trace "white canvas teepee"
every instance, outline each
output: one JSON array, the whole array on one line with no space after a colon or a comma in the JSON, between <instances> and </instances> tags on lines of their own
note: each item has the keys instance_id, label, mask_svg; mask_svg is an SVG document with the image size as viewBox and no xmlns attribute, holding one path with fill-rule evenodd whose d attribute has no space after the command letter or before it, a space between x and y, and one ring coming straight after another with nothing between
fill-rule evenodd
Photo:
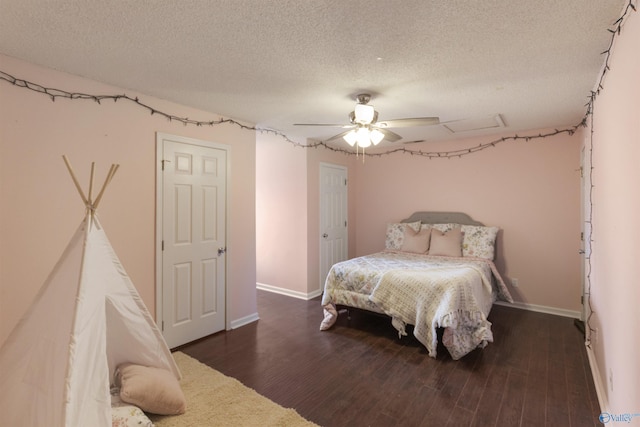
<instances>
[{"instance_id":1,"label":"white canvas teepee","mask_svg":"<svg viewBox=\"0 0 640 427\"><path fill-rule=\"evenodd\" d=\"M0 349L0 424L10 426L92 427L111 426L110 385L113 381L114 370L119 364L127 362L168 369L180 380L180 373L160 332L113 250L94 212L117 167L113 165L98 196L92 201L93 164L88 198L83 192L65 156L65 161L75 184L87 208L85 217L57 264L39 292L34 302Z\"/></svg>"}]
</instances>

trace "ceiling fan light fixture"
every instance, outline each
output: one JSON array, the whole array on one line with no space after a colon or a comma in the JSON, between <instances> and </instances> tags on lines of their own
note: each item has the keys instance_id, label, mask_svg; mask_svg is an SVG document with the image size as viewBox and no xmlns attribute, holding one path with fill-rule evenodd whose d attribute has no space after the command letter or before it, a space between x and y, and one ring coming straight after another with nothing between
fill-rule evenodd
<instances>
[{"instance_id":1,"label":"ceiling fan light fixture","mask_svg":"<svg viewBox=\"0 0 640 427\"><path fill-rule=\"evenodd\" d=\"M350 131L343 136L343 139L352 147L354 146L357 141L357 135L355 130L351 130L353 131Z\"/></svg>"},{"instance_id":2,"label":"ceiling fan light fixture","mask_svg":"<svg viewBox=\"0 0 640 427\"><path fill-rule=\"evenodd\" d=\"M371 142L375 145L379 144L384 138L385 137L384 133L377 129L373 129L372 131L371 129L370 136Z\"/></svg>"},{"instance_id":3,"label":"ceiling fan light fixture","mask_svg":"<svg viewBox=\"0 0 640 427\"><path fill-rule=\"evenodd\" d=\"M356 104L354 112L354 122L362 124L370 124L374 120L375 112L374 107L370 105L364 104Z\"/></svg>"},{"instance_id":4,"label":"ceiling fan light fixture","mask_svg":"<svg viewBox=\"0 0 640 427\"><path fill-rule=\"evenodd\" d=\"M356 131L357 137L357 142L359 147L364 148L368 147L370 146L372 142L370 137L370 133L369 129L365 127L361 127Z\"/></svg>"},{"instance_id":5,"label":"ceiling fan light fixture","mask_svg":"<svg viewBox=\"0 0 640 427\"><path fill-rule=\"evenodd\" d=\"M341 138L352 147L356 146L356 153L358 153L357 149L362 148L364 153L364 148L376 145L385 140L392 143L403 139L403 137L392 131L388 128L400 127L425 126L440 124L438 117L426 117L404 118L389 120L378 122L378 113L370 103L371 97L370 93L357 94L355 109L348 114L350 125L324 124L296 124L302 126L322 126L339 127L343 129L353 129L348 131L344 131L325 140L330 141Z\"/></svg>"}]
</instances>

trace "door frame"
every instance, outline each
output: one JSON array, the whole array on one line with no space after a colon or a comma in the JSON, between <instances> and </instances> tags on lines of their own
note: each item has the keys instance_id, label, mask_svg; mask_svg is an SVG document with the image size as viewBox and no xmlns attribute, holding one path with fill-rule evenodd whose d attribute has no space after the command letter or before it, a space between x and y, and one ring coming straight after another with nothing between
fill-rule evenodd
<instances>
[{"instance_id":1,"label":"door frame","mask_svg":"<svg viewBox=\"0 0 640 427\"><path fill-rule=\"evenodd\" d=\"M163 189L163 167L162 163L164 150L163 145L164 139L170 139L176 142L222 150L226 151L225 204L225 221L226 251L224 259L225 267L225 281L224 285L225 291L225 330L230 330L228 277L229 273L229 257L232 256L229 250L230 237L228 224L229 220L230 180L230 168L231 146L223 144L161 132L156 132L156 156L155 160L156 186L155 231L155 319L159 329L163 332L162 322L163 318L163 252L162 248L163 234Z\"/></svg>"},{"instance_id":2,"label":"door frame","mask_svg":"<svg viewBox=\"0 0 640 427\"><path fill-rule=\"evenodd\" d=\"M324 168L340 169L344 171L344 175L348 185L345 185L346 196L345 211L345 218L347 218L345 241L345 251L348 259L349 247L349 222L348 217L349 211L348 207L349 203L348 172L348 167L343 165L336 164L325 162L319 162L319 185L318 189L319 199L319 211L318 222L319 226L318 233L318 247L319 255L318 262L319 270L318 268L319 280L319 294L324 293L324 286L326 278L322 271L322 239L321 232L323 213L324 210L322 198L322 188L323 182L322 177Z\"/></svg>"}]
</instances>

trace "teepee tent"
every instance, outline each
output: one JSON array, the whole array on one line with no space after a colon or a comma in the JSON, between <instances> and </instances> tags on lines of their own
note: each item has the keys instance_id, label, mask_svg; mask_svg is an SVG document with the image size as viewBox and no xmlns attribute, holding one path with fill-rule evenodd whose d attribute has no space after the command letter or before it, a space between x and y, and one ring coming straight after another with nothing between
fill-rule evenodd
<instances>
[{"instance_id":1,"label":"teepee tent","mask_svg":"<svg viewBox=\"0 0 640 427\"><path fill-rule=\"evenodd\" d=\"M40 290L33 303L0 349L0 416L2 426L106 426L112 425L110 390L116 366L126 362L166 369L180 379L180 373L160 332L113 250L95 212L106 187L117 170L118 165L112 165L103 186L95 200L92 199L94 168L92 163L88 197L84 194L67 159L63 156L76 187L86 206L86 215L57 264Z\"/></svg>"}]
</instances>

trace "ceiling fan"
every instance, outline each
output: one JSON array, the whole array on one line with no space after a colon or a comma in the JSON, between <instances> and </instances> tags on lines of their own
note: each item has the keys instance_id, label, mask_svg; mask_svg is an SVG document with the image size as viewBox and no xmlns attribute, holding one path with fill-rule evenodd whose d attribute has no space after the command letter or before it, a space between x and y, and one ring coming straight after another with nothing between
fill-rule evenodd
<instances>
[{"instance_id":1,"label":"ceiling fan","mask_svg":"<svg viewBox=\"0 0 640 427\"><path fill-rule=\"evenodd\" d=\"M439 123L439 117L426 117L398 119L382 121L378 122L378 113L369 102L372 99L370 94L363 93L356 96L356 104L354 110L349 113L349 120L351 124L347 125L333 124L293 124L297 126L319 126L340 127L347 130L331 137L324 141L326 142L341 138L352 146L356 145L361 148L365 148L379 143L383 140L394 142L403 138L387 128L421 126L434 125Z\"/></svg>"}]
</instances>

